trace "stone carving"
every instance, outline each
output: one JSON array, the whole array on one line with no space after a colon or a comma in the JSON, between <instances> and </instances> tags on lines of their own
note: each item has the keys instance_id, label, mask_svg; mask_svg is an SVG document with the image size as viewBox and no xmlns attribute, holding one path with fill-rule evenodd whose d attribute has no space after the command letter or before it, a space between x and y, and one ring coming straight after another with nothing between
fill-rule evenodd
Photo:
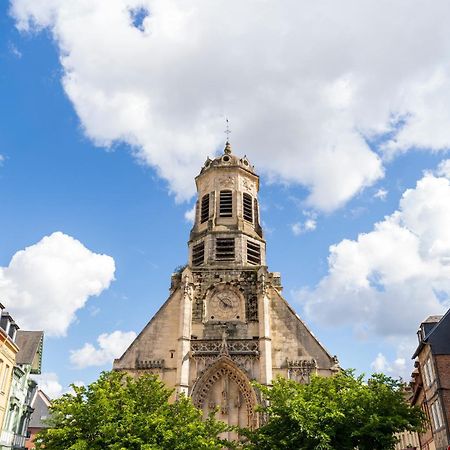
<instances>
[{"instance_id":1,"label":"stone carving","mask_svg":"<svg viewBox=\"0 0 450 450\"><path fill-rule=\"evenodd\" d=\"M233 362L229 357L222 356L216 363L209 367L201 377L196 382L193 388L192 395L194 404L200 409L204 409L204 405L210 406L213 402L211 399L207 401L213 388L217 383L221 383L222 387L222 397L220 406L222 414L227 414L229 406L228 388L231 381L236 384L239 392L239 396L243 398L243 403L240 399L235 399L234 403L239 405L240 409L245 406L247 418L247 426L254 428L257 424L257 417L255 411L255 407L257 403L257 397L247 377Z\"/></svg>"},{"instance_id":2,"label":"stone carving","mask_svg":"<svg viewBox=\"0 0 450 450\"><path fill-rule=\"evenodd\" d=\"M313 359L300 359L302 360L287 361L288 369L288 378L296 381L302 383L309 383L311 373L315 372L317 368L317 362Z\"/></svg>"},{"instance_id":3,"label":"stone carving","mask_svg":"<svg viewBox=\"0 0 450 450\"><path fill-rule=\"evenodd\" d=\"M136 363L136 368L139 369L163 369L164 367L164 359L159 359L155 360L137 360Z\"/></svg>"},{"instance_id":4,"label":"stone carving","mask_svg":"<svg viewBox=\"0 0 450 450\"><path fill-rule=\"evenodd\" d=\"M251 194L253 193L253 186L251 182L248 179L244 178L242 180L242 189L247 192Z\"/></svg>"},{"instance_id":5,"label":"stone carving","mask_svg":"<svg viewBox=\"0 0 450 450\"><path fill-rule=\"evenodd\" d=\"M259 344L257 340L247 339L225 339L226 352L224 350L224 340L213 339L191 340L191 355L196 363L196 369L197 377L200 377L206 369L222 356L226 354L240 369L246 373L248 377L253 378L254 374L254 364L259 358Z\"/></svg>"},{"instance_id":6,"label":"stone carving","mask_svg":"<svg viewBox=\"0 0 450 450\"><path fill-rule=\"evenodd\" d=\"M226 339L228 352L231 356L236 355L248 355L259 356L259 344L257 340L249 339L244 339L234 340ZM191 340L191 350L192 356L219 355L223 345L223 341L219 340L200 340Z\"/></svg>"},{"instance_id":7,"label":"stone carving","mask_svg":"<svg viewBox=\"0 0 450 450\"><path fill-rule=\"evenodd\" d=\"M233 188L235 184L235 181L233 177L229 176L225 176L217 179L217 186L220 188Z\"/></svg>"}]
</instances>

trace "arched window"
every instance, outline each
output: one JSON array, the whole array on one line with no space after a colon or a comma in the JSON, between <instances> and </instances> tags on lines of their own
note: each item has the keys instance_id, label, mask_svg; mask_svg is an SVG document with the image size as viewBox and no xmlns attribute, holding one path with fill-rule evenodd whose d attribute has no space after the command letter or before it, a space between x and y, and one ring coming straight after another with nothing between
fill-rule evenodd
<instances>
[{"instance_id":1,"label":"arched window","mask_svg":"<svg viewBox=\"0 0 450 450\"><path fill-rule=\"evenodd\" d=\"M247 193L243 193L243 219L247 221L253 223L253 201L252 196Z\"/></svg>"},{"instance_id":2,"label":"arched window","mask_svg":"<svg viewBox=\"0 0 450 450\"><path fill-rule=\"evenodd\" d=\"M203 223L208 221L209 217L210 196L211 195L207 194L202 197L201 203L201 207L200 222Z\"/></svg>"},{"instance_id":3,"label":"arched window","mask_svg":"<svg viewBox=\"0 0 450 450\"><path fill-rule=\"evenodd\" d=\"M225 191L220 191L219 213L220 218L221 217L232 217L233 209L232 195L232 191L230 190L223 190Z\"/></svg>"}]
</instances>

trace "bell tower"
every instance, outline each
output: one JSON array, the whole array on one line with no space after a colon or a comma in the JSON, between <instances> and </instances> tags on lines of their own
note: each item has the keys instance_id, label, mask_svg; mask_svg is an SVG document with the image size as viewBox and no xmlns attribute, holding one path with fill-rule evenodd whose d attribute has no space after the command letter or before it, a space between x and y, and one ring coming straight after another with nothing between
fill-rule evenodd
<instances>
[{"instance_id":1,"label":"bell tower","mask_svg":"<svg viewBox=\"0 0 450 450\"><path fill-rule=\"evenodd\" d=\"M306 383L312 373L327 376L338 370L337 359L328 353L282 296L282 288L279 274L268 270L266 259L266 244L260 222L258 198L259 178L246 156L241 158L234 155L228 141L222 154L212 160L208 157L195 180L198 194L194 223L188 240L188 264L180 271L172 274L170 296L122 356L114 362L114 370L124 370L135 375L147 372L157 373L168 386L175 388L176 395L183 393L192 397L194 404L204 411L205 416L218 409L217 417L228 424L243 427L257 427L259 423L257 411L258 395L251 383L252 379L269 386L274 376L279 375Z\"/></svg>"},{"instance_id":2,"label":"bell tower","mask_svg":"<svg viewBox=\"0 0 450 450\"><path fill-rule=\"evenodd\" d=\"M259 208L257 196L259 188L259 179L246 156L239 158L233 154L229 142L227 142L223 154L212 160L208 158L195 180L198 192L198 199L196 205L195 221L190 235L189 246L189 267L194 269L209 267L237 268L265 266L265 243L262 230L259 221Z\"/></svg>"}]
</instances>

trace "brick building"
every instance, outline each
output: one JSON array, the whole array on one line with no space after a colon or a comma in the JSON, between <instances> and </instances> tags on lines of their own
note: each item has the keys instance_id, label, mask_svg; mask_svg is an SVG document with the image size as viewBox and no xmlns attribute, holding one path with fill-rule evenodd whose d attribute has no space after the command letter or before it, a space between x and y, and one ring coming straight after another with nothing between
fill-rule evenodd
<instances>
[{"instance_id":1,"label":"brick building","mask_svg":"<svg viewBox=\"0 0 450 450\"><path fill-rule=\"evenodd\" d=\"M419 436L420 448L424 450L446 450L450 444L450 317L450 310L443 316L431 316L421 323L418 333L419 344L413 356L416 360L412 378L413 395L412 404L420 406L428 417L427 431Z\"/></svg>"}]
</instances>

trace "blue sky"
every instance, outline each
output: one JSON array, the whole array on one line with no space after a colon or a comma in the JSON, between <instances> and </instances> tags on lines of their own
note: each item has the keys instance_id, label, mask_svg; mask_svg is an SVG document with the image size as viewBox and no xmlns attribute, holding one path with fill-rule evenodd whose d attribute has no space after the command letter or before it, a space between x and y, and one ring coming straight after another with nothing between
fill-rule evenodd
<instances>
[{"instance_id":1,"label":"blue sky","mask_svg":"<svg viewBox=\"0 0 450 450\"><path fill-rule=\"evenodd\" d=\"M325 54L333 52L333 31L323 43L314 32L314 20L303 24L313 50L317 45L317 60L273 35L266 55L298 52L299 67L282 58L270 68L258 43L259 31L271 28L270 17L279 25L291 25L283 10L261 11L256 22L250 20L251 7L243 8L234 33L244 43L239 51L218 39L213 55L201 38L184 45L185 11L179 2L170 2L170 8L157 1L114 1L100 20L96 14L106 7L101 0L87 12L79 0L65 10L52 2L19 0L0 4L0 100L0 299L26 328L46 327L42 382L55 393L64 391L72 381L89 382L111 365L111 354L143 327L167 297L172 269L186 262L190 224L185 215L193 207L194 178L207 154L211 156L223 149L225 115L230 117L234 152L247 155L261 175L260 207L267 243L269 269L281 273L285 296L331 353L338 355L341 365L366 373L377 369L406 377L412 366L409 357L418 323L426 314L440 313L449 305L448 260L450 243L444 227L449 216L443 205L450 201L447 158L450 136L446 122L447 69L446 52L450 33L443 37L442 51L425 60L421 53L398 66L409 65L408 78L390 61L392 71L378 69L413 43L413 31L431 24L429 16L417 20L406 33L395 34L400 24L384 23L387 33L398 39L398 47L387 51L389 41L367 42L366 62L356 44L345 51L339 61L322 62ZM190 13L198 19L198 36L217 38L215 31L204 26L217 13L204 5ZM387 60L376 61L378 80L384 77L386 96L369 94L373 59L384 49ZM369 18L353 2L347 2L338 20L345 24L354 8L362 23ZM374 225L397 211L394 230L374 232ZM115 33L114 22L128 7L129 23ZM175 56L189 52L199 71L186 72L187 62ZM83 269L64 270L66 258L74 253ZM244 77L261 72L258 89L252 92ZM217 66L235 63L221 76L212 67L217 56ZM48 309L59 303L62 320L57 315L48 320ZM391 256L380 250L392 242L396 245ZM318 14L302 3L297 13ZM398 257L403 251L414 256L409 264ZM331 246L336 246L334 265L328 261ZM126 56L135 51L135 39L145 42L135 55ZM99 353L98 337L104 333L104 348ZM230 15L242 8L231 1ZM139 61L148 44L148 61ZM435 97L443 98L443 109L436 106ZM111 46L96 43L111 38ZM414 284L417 299L407 289ZM446 6L437 1L435 13ZM357 238L365 232L370 243ZM398 206L407 189L411 194ZM280 79L291 88L280 88ZM303 230L308 219L311 230Z\"/></svg>"}]
</instances>

